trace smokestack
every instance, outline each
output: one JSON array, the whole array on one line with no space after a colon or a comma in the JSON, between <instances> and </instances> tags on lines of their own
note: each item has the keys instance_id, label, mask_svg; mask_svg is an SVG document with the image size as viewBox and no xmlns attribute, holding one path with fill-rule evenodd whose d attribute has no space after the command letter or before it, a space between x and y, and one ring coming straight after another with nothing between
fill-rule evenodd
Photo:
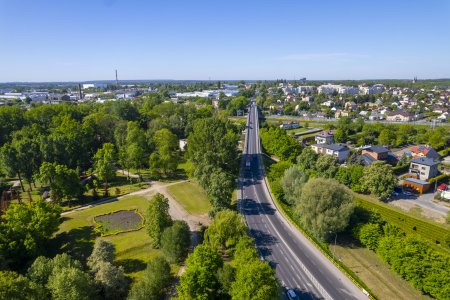
<instances>
[{"instance_id":1,"label":"smokestack","mask_svg":"<svg viewBox=\"0 0 450 300\"><path fill-rule=\"evenodd\" d=\"M118 88L119 85L118 80L118 76L117 69L115 70L116 80L116 84Z\"/></svg>"}]
</instances>

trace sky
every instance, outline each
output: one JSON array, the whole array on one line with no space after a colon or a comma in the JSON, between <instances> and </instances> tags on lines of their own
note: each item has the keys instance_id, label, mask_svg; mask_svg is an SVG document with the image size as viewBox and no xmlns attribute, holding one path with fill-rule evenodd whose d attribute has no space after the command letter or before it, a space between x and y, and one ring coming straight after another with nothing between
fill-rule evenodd
<instances>
[{"instance_id":1,"label":"sky","mask_svg":"<svg viewBox=\"0 0 450 300\"><path fill-rule=\"evenodd\" d=\"M25 81L69 81L114 80L116 68L121 80L167 79L184 80L249 80L298 79L304 77L312 80L339 79L373 79L450 78L450 0L421 1L409 0L348 1L322 0L265 1L241 0L237 1L173 0L0 0L0 82Z\"/></svg>"}]
</instances>

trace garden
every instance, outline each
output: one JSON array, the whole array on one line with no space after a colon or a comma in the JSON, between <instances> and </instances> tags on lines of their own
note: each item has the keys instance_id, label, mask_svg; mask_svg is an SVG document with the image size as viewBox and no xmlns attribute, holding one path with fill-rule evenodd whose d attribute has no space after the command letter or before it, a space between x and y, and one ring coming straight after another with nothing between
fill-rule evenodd
<instances>
[{"instance_id":1,"label":"garden","mask_svg":"<svg viewBox=\"0 0 450 300\"><path fill-rule=\"evenodd\" d=\"M97 216L93 219L96 226L96 230L103 236L121 233L138 230L144 227L144 217L136 210L121 210L114 212Z\"/></svg>"}]
</instances>

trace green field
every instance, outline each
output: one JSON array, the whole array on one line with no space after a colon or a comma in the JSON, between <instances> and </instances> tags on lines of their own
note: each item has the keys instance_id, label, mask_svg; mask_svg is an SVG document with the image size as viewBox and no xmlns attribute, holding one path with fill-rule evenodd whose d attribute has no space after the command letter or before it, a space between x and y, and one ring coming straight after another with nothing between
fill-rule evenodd
<instances>
[{"instance_id":1,"label":"green field","mask_svg":"<svg viewBox=\"0 0 450 300\"><path fill-rule=\"evenodd\" d=\"M362 248L356 245L339 245L339 242L335 250L333 245L328 246L331 252L335 251L335 255L347 266L368 286L378 299L402 299L406 300L413 299L433 299L430 297L423 295L409 283L389 269L389 266L380 259L377 254L366 248Z\"/></svg>"},{"instance_id":2,"label":"green field","mask_svg":"<svg viewBox=\"0 0 450 300\"><path fill-rule=\"evenodd\" d=\"M94 242L98 235L94 230L93 224L93 219L95 216L123 209L136 209L144 216L149 203L146 198L137 196L129 196L115 201L72 213L62 217L63 221L54 237L51 241L51 249L56 253L66 252L74 257L83 261L89 256L92 250ZM145 268L147 263L151 258L160 253L159 250L152 249L150 243L150 239L147 234L145 228L141 230L108 236L103 238L115 244L116 248L116 263L123 266L128 276L135 278L140 276Z\"/></svg>"},{"instance_id":3,"label":"green field","mask_svg":"<svg viewBox=\"0 0 450 300\"><path fill-rule=\"evenodd\" d=\"M211 208L210 203L204 190L196 182L190 181L174 185L168 187L167 189L170 194L183 206L186 211L192 214L204 214L208 213Z\"/></svg>"},{"instance_id":4,"label":"green field","mask_svg":"<svg viewBox=\"0 0 450 300\"><path fill-rule=\"evenodd\" d=\"M404 212L399 209L393 207L381 202L369 199L360 195L354 200L365 209L375 209L387 221L398 227L406 233L415 233L432 242L434 248L439 249L446 250L446 252L450 252L450 246L445 244L445 238L450 234L450 230L444 225L440 225L423 219Z\"/></svg>"}]
</instances>

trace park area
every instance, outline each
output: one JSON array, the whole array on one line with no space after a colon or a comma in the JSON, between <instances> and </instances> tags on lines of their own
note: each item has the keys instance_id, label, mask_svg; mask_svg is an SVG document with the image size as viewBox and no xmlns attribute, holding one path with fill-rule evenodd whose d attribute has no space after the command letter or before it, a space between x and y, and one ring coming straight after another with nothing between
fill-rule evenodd
<instances>
[{"instance_id":1,"label":"park area","mask_svg":"<svg viewBox=\"0 0 450 300\"><path fill-rule=\"evenodd\" d=\"M99 237L94 228L95 223L94 220L95 217L118 211L126 211L137 212L144 215L148 206L148 199L141 196L128 196L121 199L82 210L73 212L62 217L63 221L53 239L50 241L54 254L66 252L75 258L84 262L91 253L94 245L95 239ZM117 264L123 266L126 274L133 279L140 277L148 261L160 253L160 251L152 248L150 239L144 227L138 230L107 236L102 238L113 243L116 247L116 260ZM132 226L137 223L137 218L128 214L121 213L117 215L111 214L113 219L116 220L115 224L122 228ZM119 219L130 221L132 219L136 220L128 225Z\"/></svg>"},{"instance_id":2,"label":"park area","mask_svg":"<svg viewBox=\"0 0 450 300\"><path fill-rule=\"evenodd\" d=\"M172 195L183 207L188 213L196 215L200 215L207 214L211 208L211 206L205 191L201 188L197 182L193 181L188 181L175 185L169 186L167 189L170 195Z\"/></svg>"}]
</instances>

